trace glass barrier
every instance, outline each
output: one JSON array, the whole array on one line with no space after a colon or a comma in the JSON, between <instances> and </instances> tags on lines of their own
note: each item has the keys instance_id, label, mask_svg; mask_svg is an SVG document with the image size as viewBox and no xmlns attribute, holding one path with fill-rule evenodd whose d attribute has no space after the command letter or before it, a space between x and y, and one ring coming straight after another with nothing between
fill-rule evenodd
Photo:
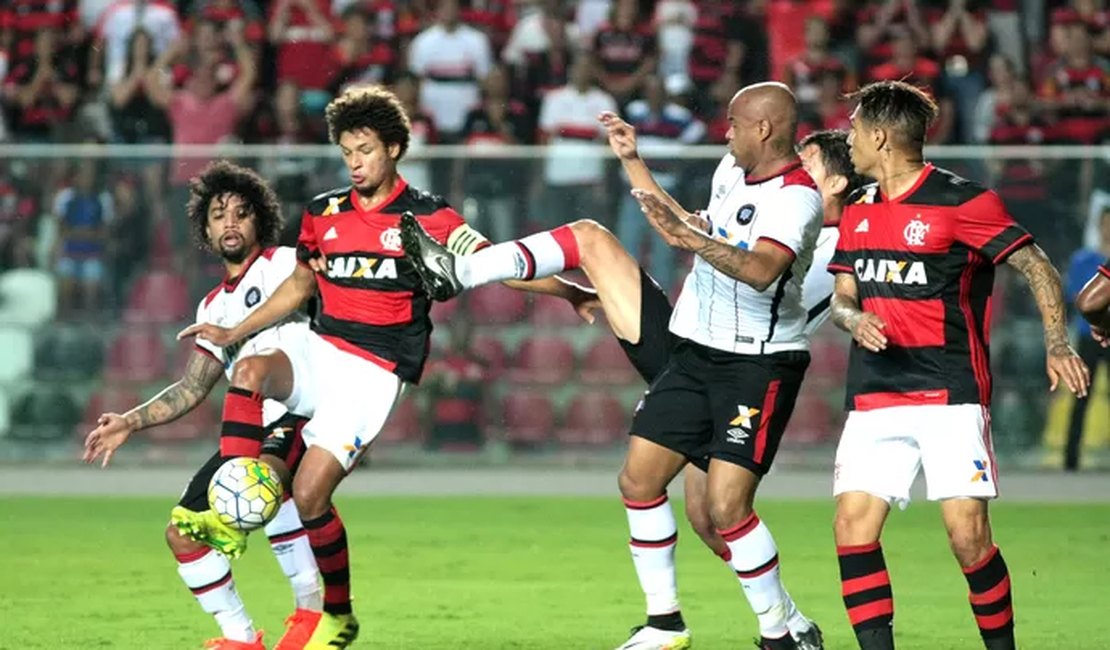
<instances>
[{"instance_id":1,"label":"glass barrier","mask_svg":"<svg viewBox=\"0 0 1110 650\"><path fill-rule=\"evenodd\" d=\"M345 184L345 171L337 150L329 146L237 146L217 147L0 145L0 438L0 459L70 458L101 412L125 410L176 380L192 347L175 341L175 332L192 321L197 302L222 280L220 262L193 245L184 211L188 179L212 159L225 158L258 170L280 194L286 219L282 243L293 244L307 199ZM604 324L585 325L567 305L493 286L435 306L434 349L425 381L409 390L372 451L373 462L515 463L612 461L623 450L630 415L644 389ZM611 229L674 298L691 259L664 246L644 222L609 151L603 147L428 147L409 151L400 168L413 186L440 194L491 240L502 241L582 218L595 219ZM958 147L929 150L931 161L997 189L1018 221L1031 231L1073 288L1091 274L1076 252L1106 250L1110 232L1099 220L1110 205L1106 147ZM1110 446L1105 368L1083 419L1072 417L1072 399L1047 393L1040 317L1022 279L1003 267L997 280L993 304L992 365L995 371L993 438L999 454L1034 464L1058 462L1069 428L1083 429L1085 453L1104 454ZM780 456L784 462L829 466L843 419L843 387L849 341L828 323L813 340L813 360ZM173 460L212 451L218 434L222 386L194 412L176 422L135 436L127 451L132 458ZM687 207L704 207L720 146L642 152L665 188Z\"/></svg>"}]
</instances>

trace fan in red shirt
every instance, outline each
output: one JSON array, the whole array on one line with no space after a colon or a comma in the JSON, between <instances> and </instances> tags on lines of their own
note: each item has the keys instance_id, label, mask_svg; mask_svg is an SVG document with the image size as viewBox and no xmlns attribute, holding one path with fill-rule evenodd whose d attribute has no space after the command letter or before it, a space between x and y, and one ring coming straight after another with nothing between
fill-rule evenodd
<instances>
[{"instance_id":1,"label":"fan in red shirt","mask_svg":"<svg viewBox=\"0 0 1110 650\"><path fill-rule=\"evenodd\" d=\"M256 390L262 394L273 384L291 385L309 394L305 402L315 404L315 411L302 433L307 449L293 483L293 496L323 576L324 611L293 622L304 631L288 630L285 636L308 639L308 647L347 647L360 629L351 609L348 551L345 528L332 505L333 490L356 465L382 429L406 383L418 383L428 355L432 325L429 314L431 300L423 290L416 269L403 255L399 225L402 214L413 214L428 232L458 255L468 255L488 245L486 238L473 229L440 197L409 186L396 169L410 142L410 122L397 96L381 87L352 87L328 104L325 114L330 139L339 145L352 185L321 194L307 204L298 241L299 264L291 276L249 316L231 328L199 323L182 331L222 346L232 345L294 311L319 291L320 308L307 339L304 360L291 360L293 366L262 381ZM567 298L586 315L593 294L555 278L514 285ZM246 421L246 403L235 417Z\"/></svg>"},{"instance_id":2,"label":"fan in red shirt","mask_svg":"<svg viewBox=\"0 0 1110 650\"><path fill-rule=\"evenodd\" d=\"M837 451L834 484L838 508L834 525L845 606L862 650L893 650L893 596L879 538L892 503L908 503L910 487L920 467L925 470L928 500L939 500L951 547L969 585L971 607L987 650L1015 649L1009 570L993 541L987 503L997 496L997 474L990 437L991 376L988 344L994 266L1006 262L1028 280L1044 319L1048 374L1053 391L1060 380L1081 398L1089 387L1089 371L1069 345L1060 276L1030 235L1012 220L995 192L925 162L923 150L928 123L937 116L937 106L923 91L902 81L872 83L858 92L849 144L856 172L879 181L860 189L842 214L838 247L828 268L836 276L831 319L854 337L848 376L847 403L849 414Z\"/></svg>"}]
</instances>

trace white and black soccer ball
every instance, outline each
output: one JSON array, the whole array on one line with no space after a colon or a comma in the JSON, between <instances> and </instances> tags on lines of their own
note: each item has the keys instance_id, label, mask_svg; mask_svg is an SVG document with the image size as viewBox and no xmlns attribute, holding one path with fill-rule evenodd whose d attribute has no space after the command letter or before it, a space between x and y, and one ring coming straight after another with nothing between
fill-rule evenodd
<instances>
[{"instance_id":1,"label":"white and black soccer ball","mask_svg":"<svg viewBox=\"0 0 1110 650\"><path fill-rule=\"evenodd\" d=\"M238 457L226 461L213 475L208 488L208 500L210 506L224 524L241 531L248 532L265 526L278 512L283 497L283 488L277 473L267 464L255 458Z\"/></svg>"}]
</instances>

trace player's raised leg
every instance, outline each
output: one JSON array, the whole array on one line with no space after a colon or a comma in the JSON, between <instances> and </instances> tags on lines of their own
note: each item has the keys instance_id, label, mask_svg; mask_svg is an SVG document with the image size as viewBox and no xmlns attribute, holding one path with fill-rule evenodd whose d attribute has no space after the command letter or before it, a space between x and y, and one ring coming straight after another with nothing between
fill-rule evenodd
<instances>
[{"instance_id":1,"label":"player's raised leg","mask_svg":"<svg viewBox=\"0 0 1110 650\"><path fill-rule=\"evenodd\" d=\"M285 402L292 393L294 382L294 371L289 357L282 350L272 349L239 359L233 366L228 392L225 397L220 438L220 451L225 458L240 456L258 457L261 453L264 439L263 418L263 402L266 397Z\"/></svg>"},{"instance_id":2,"label":"player's raised leg","mask_svg":"<svg viewBox=\"0 0 1110 650\"><path fill-rule=\"evenodd\" d=\"M218 650L264 650L260 634L256 630L234 585L230 562L226 555L181 533L173 522L166 527L166 541L178 564L178 573L205 612L213 615L221 630L222 636L209 642L209 647ZM207 486L211 477L224 461L218 453L211 457L189 483L176 510L187 509L194 512L208 511Z\"/></svg>"}]
</instances>

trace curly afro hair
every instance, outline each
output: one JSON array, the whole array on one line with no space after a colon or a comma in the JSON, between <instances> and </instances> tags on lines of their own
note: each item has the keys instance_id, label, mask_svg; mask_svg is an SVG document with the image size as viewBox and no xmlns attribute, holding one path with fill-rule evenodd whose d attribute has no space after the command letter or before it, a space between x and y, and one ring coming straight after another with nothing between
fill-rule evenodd
<instances>
[{"instance_id":1,"label":"curly afro hair","mask_svg":"<svg viewBox=\"0 0 1110 650\"><path fill-rule=\"evenodd\" d=\"M411 128L410 120L397 96L386 88L379 86L353 86L331 101L326 108L325 115L330 142L337 144L342 133L357 131L361 129L373 129L386 146L397 144L400 148L399 160L404 156L409 145Z\"/></svg>"},{"instance_id":2,"label":"curly afro hair","mask_svg":"<svg viewBox=\"0 0 1110 650\"><path fill-rule=\"evenodd\" d=\"M194 240L199 247L209 251L213 250L205 232L210 205L213 200L225 194L239 195L251 209L255 218L255 226L260 245L265 248L278 244L283 224L283 218L280 203L274 190L253 170L222 160L211 163L197 176L190 180L187 213Z\"/></svg>"}]
</instances>

